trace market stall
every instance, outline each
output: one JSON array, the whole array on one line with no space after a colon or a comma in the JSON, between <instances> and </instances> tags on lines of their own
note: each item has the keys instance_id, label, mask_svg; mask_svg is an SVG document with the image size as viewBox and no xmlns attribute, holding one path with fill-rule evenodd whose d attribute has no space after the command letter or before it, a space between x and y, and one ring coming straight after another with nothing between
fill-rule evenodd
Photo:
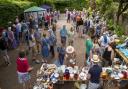
<instances>
[{"instance_id":1,"label":"market stall","mask_svg":"<svg viewBox=\"0 0 128 89\"><path fill-rule=\"evenodd\" d=\"M25 20L28 21L30 16L34 16L35 19L37 19L40 14L43 15L46 11L47 10L36 6L32 6L34 7L31 7L25 10L24 13Z\"/></svg>"},{"instance_id":2,"label":"market stall","mask_svg":"<svg viewBox=\"0 0 128 89\"><path fill-rule=\"evenodd\" d=\"M87 85L88 84L88 80L87 76L89 68L90 67L84 67L81 69L77 66L71 67L65 66L67 65L63 65L59 67L58 67L54 64L43 64L40 69L39 71L38 69L37 76L37 80L34 87L32 88L35 89L56 89L52 87L54 87L55 84L63 84L61 83L65 84L67 82L76 82L83 83ZM128 73L127 66L125 65L115 65L112 67L104 67L102 68L103 72L102 71L101 78L103 79L104 83L104 87L110 86L109 85L110 83L115 80L117 81L120 80L124 80L128 79ZM86 85L85 87L87 87ZM52 88L50 88L51 86Z\"/></svg>"},{"instance_id":3,"label":"market stall","mask_svg":"<svg viewBox=\"0 0 128 89\"><path fill-rule=\"evenodd\" d=\"M127 40L122 44L117 45L115 51L118 56L121 57L122 60L126 63L128 63L128 41Z\"/></svg>"},{"instance_id":4,"label":"market stall","mask_svg":"<svg viewBox=\"0 0 128 89\"><path fill-rule=\"evenodd\" d=\"M128 62L128 57L125 56L119 49L115 49L115 51L117 54L118 55L122 58L120 59L124 59L122 60L126 62L127 64Z\"/></svg>"}]
</instances>

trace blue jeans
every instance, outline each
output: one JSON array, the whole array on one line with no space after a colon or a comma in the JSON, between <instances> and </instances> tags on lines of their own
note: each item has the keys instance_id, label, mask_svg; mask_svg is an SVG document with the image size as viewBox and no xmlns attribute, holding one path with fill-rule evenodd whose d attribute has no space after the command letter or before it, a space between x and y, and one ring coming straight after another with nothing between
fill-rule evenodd
<instances>
[{"instance_id":1,"label":"blue jeans","mask_svg":"<svg viewBox=\"0 0 128 89\"><path fill-rule=\"evenodd\" d=\"M62 37L61 35L61 42L62 44L66 44L66 37Z\"/></svg>"},{"instance_id":2,"label":"blue jeans","mask_svg":"<svg viewBox=\"0 0 128 89\"><path fill-rule=\"evenodd\" d=\"M63 65L64 61L64 56L66 55L60 54L59 55L59 61L60 65Z\"/></svg>"}]
</instances>

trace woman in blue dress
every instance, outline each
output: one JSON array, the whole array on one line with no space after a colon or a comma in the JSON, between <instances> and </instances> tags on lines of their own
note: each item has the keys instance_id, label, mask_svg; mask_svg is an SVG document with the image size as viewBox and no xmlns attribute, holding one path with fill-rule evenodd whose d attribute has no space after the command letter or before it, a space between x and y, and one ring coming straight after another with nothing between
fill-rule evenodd
<instances>
[{"instance_id":1,"label":"woman in blue dress","mask_svg":"<svg viewBox=\"0 0 128 89\"><path fill-rule=\"evenodd\" d=\"M49 58L49 41L47 37L46 39L46 34L43 34L43 37L41 45L42 49L42 55L45 61L47 60L45 60L48 56Z\"/></svg>"}]
</instances>

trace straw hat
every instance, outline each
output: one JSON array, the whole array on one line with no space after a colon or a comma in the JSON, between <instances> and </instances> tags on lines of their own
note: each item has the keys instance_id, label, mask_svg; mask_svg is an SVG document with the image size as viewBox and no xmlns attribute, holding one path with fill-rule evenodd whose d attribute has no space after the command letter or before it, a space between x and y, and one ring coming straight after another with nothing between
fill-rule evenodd
<instances>
[{"instance_id":1,"label":"straw hat","mask_svg":"<svg viewBox=\"0 0 128 89\"><path fill-rule=\"evenodd\" d=\"M69 53L73 53L74 51L74 47L70 46L69 45L66 49L66 52Z\"/></svg>"},{"instance_id":2,"label":"straw hat","mask_svg":"<svg viewBox=\"0 0 128 89\"><path fill-rule=\"evenodd\" d=\"M100 60L98 56L99 55L93 55L93 59L90 60L93 62L99 62Z\"/></svg>"}]
</instances>

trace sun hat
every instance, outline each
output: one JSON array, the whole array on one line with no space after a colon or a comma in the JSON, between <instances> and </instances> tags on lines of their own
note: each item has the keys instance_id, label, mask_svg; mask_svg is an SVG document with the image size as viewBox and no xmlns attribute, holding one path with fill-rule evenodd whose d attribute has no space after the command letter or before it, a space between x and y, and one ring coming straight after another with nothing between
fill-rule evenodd
<instances>
[{"instance_id":1,"label":"sun hat","mask_svg":"<svg viewBox=\"0 0 128 89\"><path fill-rule=\"evenodd\" d=\"M100 60L98 56L99 55L93 55L93 58L90 60L93 62L99 62Z\"/></svg>"},{"instance_id":2,"label":"sun hat","mask_svg":"<svg viewBox=\"0 0 128 89\"><path fill-rule=\"evenodd\" d=\"M75 51L74 48L75 47L69 46L66 48L66 52L69 53L73 53Z\"/></svg>"}]
</instances>

